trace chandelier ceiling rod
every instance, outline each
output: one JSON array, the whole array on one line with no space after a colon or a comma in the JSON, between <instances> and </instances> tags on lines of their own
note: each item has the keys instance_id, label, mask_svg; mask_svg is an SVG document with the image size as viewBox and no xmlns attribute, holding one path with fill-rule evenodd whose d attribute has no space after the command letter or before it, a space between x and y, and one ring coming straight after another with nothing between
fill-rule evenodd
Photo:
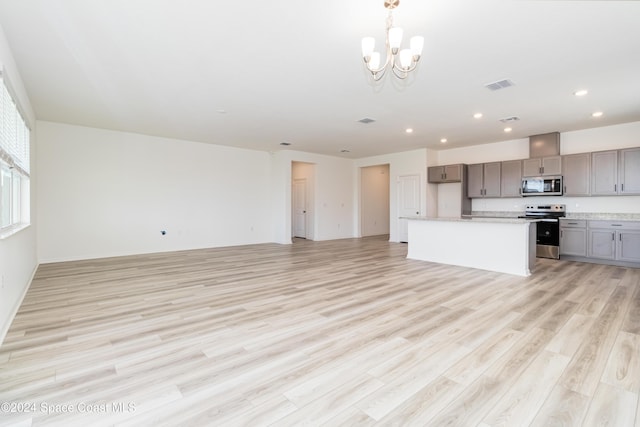
<instances>
[{"instance_id":1,"label":"chandelier ceiling rod","mask_svg":"<svg viewBox=\"0 0 640 427\"><path fill-rule=\"evenodd\" d=\"M400 79L406 79L411 71L415 70L422 53L424 41L423 36L415 36L410 39L410 47L407 49L400 49L403 32L401 28L393 26L393 19L392 12L399 4L399 0L385 0L384 7L389 10L386 22L386 37L385 44L386 56L385 61L381 66L380 61L380 52L374 51L375 45L375 39L372 37L364 37L362 40L362 53L364 62L374 81L379 81L384 76L387 69L390 68L395 76Z\"/></svg>"}]
</instances>

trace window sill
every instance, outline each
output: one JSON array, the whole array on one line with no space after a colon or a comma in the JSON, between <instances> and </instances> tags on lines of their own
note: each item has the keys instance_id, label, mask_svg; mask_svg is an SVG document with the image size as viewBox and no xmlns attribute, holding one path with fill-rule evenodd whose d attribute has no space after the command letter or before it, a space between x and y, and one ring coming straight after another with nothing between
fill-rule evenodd
<instances>
[{"instance_id":1,"label":"window sill","mask_svg":"<svg viewBox=\"0 0 640 427\"><path fill-rule=\"evenodd\" d=\"M32 224L28 223L24 223L22 224L18 224L8 227L4 229L0 230L0 240L4 240L13 235L16 234L22 230L28 228Z\"/></svg>"}]
</instances>

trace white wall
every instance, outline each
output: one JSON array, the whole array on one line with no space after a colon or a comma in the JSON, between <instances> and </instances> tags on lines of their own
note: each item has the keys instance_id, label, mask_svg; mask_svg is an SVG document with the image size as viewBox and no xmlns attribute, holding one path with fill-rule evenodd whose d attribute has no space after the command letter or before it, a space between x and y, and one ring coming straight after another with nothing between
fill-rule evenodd
<instances>
[{"instance_id":1,"label":"white wall","mask_svg":"<svg viewBox=\"0 0 640 427\"><path fill-rule=\"evenodd\" d=\"M91 128L38 121L38 222L38 253L40 262L48 262L267 242L273 241L270 192L270 161L268 153Z\"/></svg>"},{"instance_id":2,"label":"white wall","mask_svg":"<svg viewBox=\"0 0 640 427\"><path fill-rule=\"evenodd\" d=\"M526 205L533 202L537 204L554 203L567 204L567 212L586 213L640 213L640 196L578 197L558 197L474 199L472 209L476 211L523 211ZM634 122L625 124L561 133L561 154L569 154L635 147L640 147L640 122ZM519 139L510 141L439 151L437 157L439 165L462 163L469 164L529 158L528 139ZM438 191L443 191L440 185Z\"/></svg>"},{"instance_id":3,"label":"white wall","mask_svg":"<svg viewBox=\"0 0 640 427\"><path fill-rule=\"evenodd\" d=\"M427 207L426 177L428 156L429 150L423 149L358 159L354 161L356 171L360 169L358 168L382 164L389 164L390 182L390 242L399 242L398 228L399 224L398 219L398 177L405 175L419 175L421 185L420 189L421 195L421 213L426 213ZM360 174L356 172L354 176L354 184L356 207L354 222L358 223L360 215L359 196L360 187Z\"/></svg>"},{"instance_id":4,"label":"white wall","mask_svg":"<svg viewBox=\"0 0 640 427\"><path fill-rule=\"evenodd\" d=\"M9 81L15 97L31 130L31 195L31 226L19 232L0 241L0 345L3 340L22 299L27 290L37 266L36 235L36 223L33 216L36 211L36 195L35 184L37 180L37 173L33 163L36 157L35 142L37 136L34 127L35 117L4 33L0 27L0 65L3 69L4 77Z\"/></svg>"}]
</instances>

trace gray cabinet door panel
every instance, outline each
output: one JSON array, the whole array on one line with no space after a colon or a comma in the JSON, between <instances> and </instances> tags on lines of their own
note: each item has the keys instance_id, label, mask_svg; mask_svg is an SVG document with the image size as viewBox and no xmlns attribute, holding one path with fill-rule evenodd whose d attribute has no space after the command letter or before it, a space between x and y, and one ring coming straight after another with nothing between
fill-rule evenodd
<instances>
[{"instance_id":1,"label":"gray cabinet door panel","mask_svg":"<svg viewBox=\"0 0 640 427\"><path fill-rule=\"evenodd\" d=\"M551 157L545 157L541 159L542 169L542 175L562 175L562 160L561 156L553 156Z\"/></svg>"},{"instance_id":2,"label":"gray cabinet door panel","mask_svg":"<svg viewBox=\"0 0 640 427\"><path fill-rule=\"evenodd\" d=\"M522 160L516 160L514 161L503 161L501 167L501 197L519 197L521 194L522 170Z\"/></svg>"},{"instance_id":3,"label":"gray cabinet door panel","mask_svg":"<svg viewBox=\"0 0 640 427\"><path fill-rule=\"evenodd\" d=\"M627 195L640 194L640 148L635 148L629 149L620 150L620 168L619 193Z\"/></svg>"},{"instance_id":4,"label":"gray cabinet door panel","mask_svg":"<svg viewBox=\"0 0 640 427\"><path fill-rule=\"evenodd\" d=\"M618 237L617 246L617 259L621 261L634 262L640 262L640 232L630 231L620 231L616 233Z\"/></svg>"},{"instance_id":5,"label":"gray cabinet door panel","mask_svg":"<svg viewBox=\"0 0 640 427\"><path fill-rule=\"evenodd\" d=\"M587 232L586 228L561 228L560 254L564 255L583 256L587 256Z\"/></svg>"},{"instance_id":6,"label":"gray cabinet door panel","mask_svg":"<svg viewBox=\"0 0 640 427\"><path fill-rule=\"evenodd\" d=\"M484 163L484 175L483 179L484 185L484 197L500 197L501 179L501 162L494 162L492 163Z\"/></svg>"},{"instance_id":7,"label":"gray cabinet door panel","mask_svg":"<svg viewBox=\"0 0 640 427\"><path fill-rule=\"evenodd\" d=\"M579 153L581 154L566 155L562 157L563 165L562 167L564 180L564 192L566 196L586 196L590 195L590 169L591 157L590 153Z\"/></svg>"},{"instance_id":8,"label":"gray cabinet door panel","mask_svg":"<svg viewBox=\"0 0 640 427\"><path fill-rule=\"evenodd\" d=\"M462 179L462 164L457 164L455 165L450 165L444 166L444 170L445 178L447 182L460 182Z\"/></svg>"},{"instance_id":9,"label":"gray cabinet door panel","mask_svg":"<svg viewBox=\"0 0 640 427\"><path fill-rule=\"evenodd\" d=\"M522 167L523 169L522 174L524 177L537 176L541 176L541 159L537 158L531 159L526 159L522 161Z\"/></svg>"},{"instance_id":10,"label":"gray cabinet door panel","mask_svg":"<svg viewBox=\"0 0 640 427\"><path fill-rule=\"evenodd\" d=\"M468 197L473 198L483 197L483 164L474 164L468 166L468 179L467 183Z\"/></svg>"},{"instance_id":11,"label":"gray cabinet door panel","mask_svg":"<svg viewBox=\"0 0 640 427\"><path fill-rule=\"evenodd\" d=\"M607 151L605 152L596 152L592 153L591 182L591 195L613 195L617 194L618 168L618 151Z\"/></svg>"},{"instance_id":12,"label":"gray cabinet door panel","mask_svg":"<svg viewBox=\"0 0 640 427\"><path fill-rule=\"evenodd\" d=\"M589 230L589 256L594 258L611 259L611 260L615 259L615 250L616 244L615 235L615 231L609 230Z\"/></svg>"}]
</instances>

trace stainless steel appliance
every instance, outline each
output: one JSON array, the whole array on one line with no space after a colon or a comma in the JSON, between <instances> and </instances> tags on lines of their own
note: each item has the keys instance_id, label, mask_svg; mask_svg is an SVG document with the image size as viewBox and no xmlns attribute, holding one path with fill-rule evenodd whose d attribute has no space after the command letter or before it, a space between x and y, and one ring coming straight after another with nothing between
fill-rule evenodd
<instances>
[{"instance_id":1,"label":"stainless steel appliance","mask_svg":"<svg viewBox=\"0 0 640 427\"><path fill-rule=\"evenodd\" d=\"M560 218L566 216L566 206L561 204L553 204L551 205L529 205L525 207L525 214L518 217L538 220L536 223L536 257L545 258L559 259L560 228L559 223Z\"/></svg>"},{"instance_id":2,"label":"stainless steel appliance","mask_svg":"<svg viewBox=\"0 0 640 427\"><path fill-rule=\"evenodd\" d=\"M563 194L563 176L543 176L541 177L526 177L522 178L521 192L522 196L538 196L561 195Z\"/></svg>"}]
</instances>

